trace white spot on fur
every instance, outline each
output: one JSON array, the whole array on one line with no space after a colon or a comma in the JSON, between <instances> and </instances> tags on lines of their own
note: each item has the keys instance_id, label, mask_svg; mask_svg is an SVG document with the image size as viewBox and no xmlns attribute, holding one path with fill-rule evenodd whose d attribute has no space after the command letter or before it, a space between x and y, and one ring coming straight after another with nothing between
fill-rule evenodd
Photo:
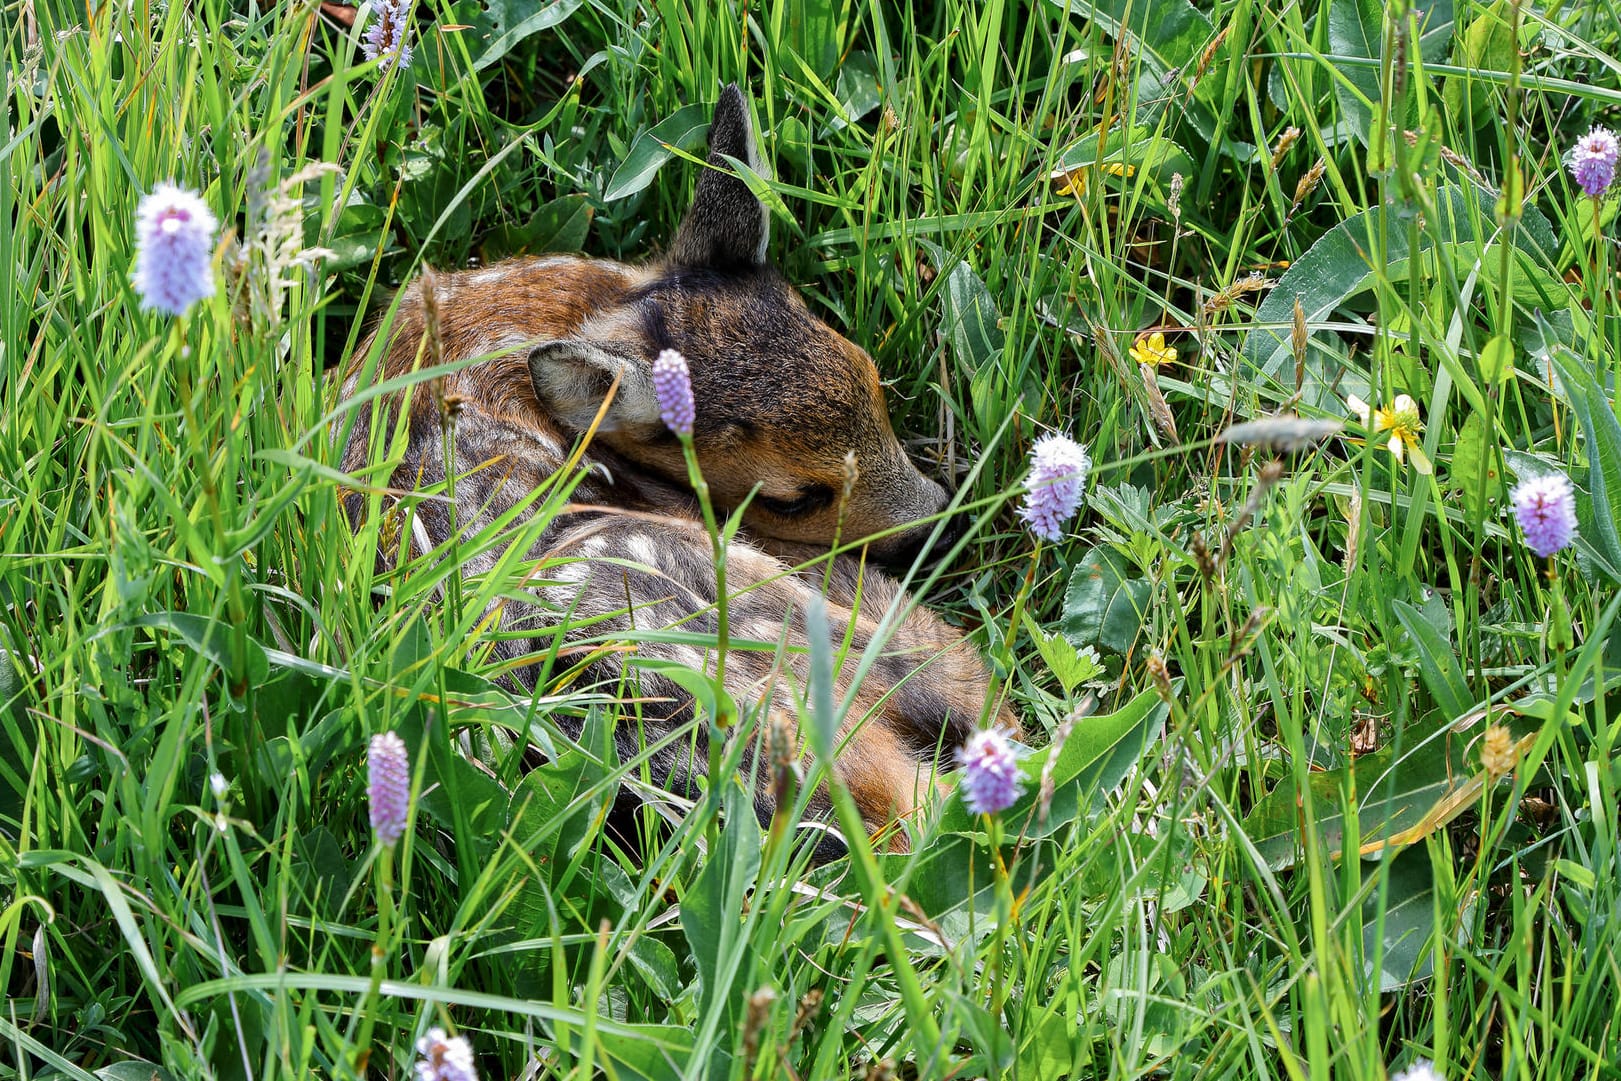
<instances>
[{"instance_id":1,"label":"white spot on fur","mask_svg":"<svg viewBox=\"0 0 1621 1081\"><path fill-rule=\"evenodd\" d=\"M656 548L646 536L634 534L626 538L625 547L628 557L637 562L650 567L658 567Z\"/></svg>"}]
</instances>

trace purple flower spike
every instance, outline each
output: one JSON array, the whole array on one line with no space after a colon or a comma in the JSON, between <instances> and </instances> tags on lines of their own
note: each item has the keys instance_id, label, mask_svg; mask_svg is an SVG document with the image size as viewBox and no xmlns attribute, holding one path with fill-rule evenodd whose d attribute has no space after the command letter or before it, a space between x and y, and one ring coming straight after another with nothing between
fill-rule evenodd
<instances>
[{"instance_id":1,"label":"purple flower spike","mask_svg":"<svg viewBox=\"0 0 1621 1081\"><path fill-rule=\"evenodd\" d=\"M140 201L137 211L137 251L132 283L141 300L141 308L175 316L181 316L197 301L214 295L215 289L211 258L217 219L203 200L195 193L169 183L161 183Z\"/></svg>"},{"instance_id":2,"label":"purple flower spike","mask_svg":"<svg viewBox=\"0 0 1621 1081\"><path fill-rule=\"evenodd\" d=\"M368 757L368 796L371 822L379 840L386 845L393 845L404 835L409 822L410 769L407 749L403 740L392 731L372 737Z\"/></svg>"},{"instance_id":3,"label":"purple flower spike","mask_svg":"<svg viewBox=\"0 0 1621 1081\"><path fill-rule=\"evenodd\" d=\"M422 1057L415 1065L415 1074L418 1081L477 1081L478 1077L470 1044L463 1036L449 1037L443 1029L435 1027L430 1029L417 1043L416 1048Z\"/></svg>"},{"instance_id":4,"label":"purple flower spike","mask_svg":"<svg viewBox=\"0 0 1621 1081\"><path fill-rule=\"evenodd\" d=\"M1091 463L1085 448L1063 435L1049 434L1038 440L1032 447L1030 472L1025 482L1026 498L1018 513L1039 538L1052 542L1062 540L1064 523L1075 514L1083 498L1085 482Z\"/></svg>"},{"instance_id":5,"label":"purple flower spike","mask_svg":"<svg viewBox=\"0 0 1621 1081\"><path fill-rule=\"evenodd\" d=\"M1522 482L1511 491L1511 503L1526 544L1539 557L1549 557L1572 544L1577 530L1574 493L1570 482L1564 475L1555 473L1529 479Z\"/></svg>"},{"instance_id":6,"label":"purple flower spike","mask_svg":"<svg viewBox=\"0 0 1621 1081\"><path fill-rule=\"evenodd\" d=\"M963 771L960 788L964 804L972 814L995 814L1010 807L1020 795L1023 779L1018 768L1018 754L1005 733L999 729L977 731L957 753L957 760Z\"/></svg>"},{"instance_id":7,"label":"purple flower spike","mask_svg":"<svg viewBox=\"0 0 1621 1081\"><path fill-rule=\"evenodd\" d=\"M368 60L379 61L378 72L386 72L392 65L404 70L410 66L413 54L409 36L410 0L376 0L362 45L363 53Z\"/></svg>"},{"instance_id":8,"label":"purple flower spike","mask_svg":"<svg viewBox=\"0 0 1621 1081\"><path fill-rule=\"evenodd\" d=\"M1614 133L1605 128L1595 126L1585 136L1581 137L1567 155L1567 164L1576 182L1588 196L1597 198L1605 194L1610 188L1615 179L1618 157L1621 157L1621 147Z\"/></svg>"},{"instance_id":9,"label":"purple flower spike","mask_svg":"<svg viewBox=\"0 0 1621 1081\"><path fill-rule=\"evenodd\" d=\"M679 436L691 436L694 428L695 406L688 363L681 353L673 349L665 349L659 353L652 366L653 385L662 420L669 430Z\"/></svg>"}]
</instances>

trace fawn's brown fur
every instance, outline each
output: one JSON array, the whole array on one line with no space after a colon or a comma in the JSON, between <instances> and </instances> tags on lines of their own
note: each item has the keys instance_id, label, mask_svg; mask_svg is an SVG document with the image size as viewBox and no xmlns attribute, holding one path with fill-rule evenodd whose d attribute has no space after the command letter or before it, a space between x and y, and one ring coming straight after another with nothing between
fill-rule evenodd
<instances>
[{"instance_id":1,"label":"fawn's brown fur","mask_svg":"<svg viewBox=\"0 0 1621 1081\"><path fill-rule=\"evenodd\" d=\"M533 569L520 596L500 603L494 652L514 662L524 683L535 677L516 660L564 641L634 643L634 649L578 649L589 658L574 685L638 688L641 721L622 721L615 736L623 761L646 755L655 782L673 792L689 792L708 755L690 695L660 671L638 670L633 657L670 659L713 674L714 651L637 635L676 626L700 636L716 634L716 572L678 442L660 421L649 368L661 349L678 348L689 360L697 412L694 441L704 477L721 511L744 507L744 531L727 550L727 583L732 637L788 645L789 650L735 649L727 655L724 683L733 698L792 734L808 672L804 614L814 595L825 595L833 647L850 646L835 691L846 695L862 652L877 650L852 700L834 769L873 830L914 812L936 769L986 715L1016 730L1012 714L995 700L982 663L954 629L904 596L895 582L849 554L793 571L814 546L872 537L866 551L881 560L903 557L926 538L947 494L912 465L890 427L875 365L865 352L820 321L765 260L766 210L727 160L755 161L754 140L743 95L729 86L715 108L709 162L667 257L644 266L565 256L513 259L487 268L425 277L404 290L376 362L376 334L355 356L341 395L424 364L485 357L408 398L404 452L384 463L392 499L415 488L441 496L402 502L411 557L441 553L454 528L465 537L487 526L553 479L595 420L570 510L553 518L527 553ZM363 477L382 443L370 434L398 423L396 398L357 421L342 455L344 470ZM775 810L770 771L749 752L762 817ZM504 554L498 547L465 559L463 576L489 573ZM447 497L446 460L452 461L454 508ZM357 491L348 505L357 518L366 502ZM812 812L826 813L826 794L817 794ZM452 446L443 446L447 402Z\"/></svg>"}]
</instances>

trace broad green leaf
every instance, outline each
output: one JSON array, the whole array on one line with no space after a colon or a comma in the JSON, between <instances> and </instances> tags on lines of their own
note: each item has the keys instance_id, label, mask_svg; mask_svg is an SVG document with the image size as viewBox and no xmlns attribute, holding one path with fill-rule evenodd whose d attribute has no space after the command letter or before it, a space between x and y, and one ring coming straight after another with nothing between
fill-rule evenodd
<instances>
[{"instance_id":1,"label":"broad green leaf","mask_svg":"<svg viewBox=\"0 0 1621 1081\"><path fill-rule=\"evenodd\" d=\"M1473 77L1474 72L1508 72L1514 60L1514 47L1508 0L1498 0L1473 18L1456 45L1452 64L1465 69L1465 74L1448 76L1443 80L1442 99L1447 115L1471 129L1499 119L1494 97L1502 90L1497 82Z\"/></svg>"},{"instance_id":2,"label":"broad green leaf","mask_svg":"<svg viewBox=\"0 0 1621 1081\"><path fill-rule=\"evenodd\" d=\"M463 842L490 849L498 842L500 829L507 817L509 794L494 777L439 741L428 740L430 750L420 802L422 809L446 829L458 832ZM466 823L466 831L462 834L458 816Z\"/></svg>"},{"instance_id":3,"label":"broad green leaf","mask_svg":"<svg viewBox=\"0 0 1621 1081\"><path fill-rule=\"evenodd\" d=\"M599 1059L605 1056L613 1065L612 1070L603 1069L600 1075L630 1081L680 1081L691 1076L683 1070L692 1055L693 1033L688 1027L678 1025L643 1023L621 1025L623 1031L608 1039L598 1038L596 1053ZM569 1054L577 1059L583 1049L583 1030L577 1026L567 1028Z\"/></svg>"},{"instance_id":4,"label":"broad green leaf","mask_svg":"<svg viewBox=\"0 0 1621 1081\"><path fill-rule=\"evenodd\" d=\"M1474 515L1484 515L1494 497L1499 493L1502 481L1500 456L1495 441L1490 439L1483 414L1471 412L1460 426L1449 467L1449 484L1459 495L1465 507Z\"/></svg>"},{"instance_id":5,"label":"broad green leaf","mask_svg":"<svg viewBox=\"0 0 1621 1081\"><path fill-rule=\"evenodd\" d=\"M1409 725L1399 759L1390 747L1360 757L1349 767L1308 773L1306 792L1298 790L1292 779L1285 779L1257 803L1241 824L1246 835L1274 871L1294 866L1301 849L1302 802L1309 797L1322 846L1334 857L1343 857L1348 812L1355 815L1360 856L1375 856L1413 844L1446 825L1459 814L1476 806L1488 779L1472 753L1465 757L1472 736L1479 733L1478 714L1474 724ZM1535 720L1546 707L1535 703L1506 711ZM1519 737L1517 754L1523 754L1535 737L1533 733ZM1494 712L1495 723L1505 723L1504 714ZM1346 799L1355 799L1348 810Z\"/></svg>"},{"instance_id":6,"label":"broad green leaf","mask_svg":"<svg viewBox=\"0 0 1621 1081\"><path fill-rule=\"evenodd\" d=\"M1136 127L1127 136L1115 130L1102 136L1095 132L1085 134L1059 152L1053 172L1055 176L1081 170L1128 166L1132 171L1147 170L1167 184L1173 174L1190 175L1195 166L1188 153L1177 143L1144 127Z\"/></svg>"},{"instance_id":7,"label":"broad green leaf","mask_svg":"<svg viewBox=\"0 0 1621 1081\"><path fill-rule=\"evenodd\" d=\"M468 45L475 70L483 70L501 59L516 45L532 35L562 23L582 5L583 0L552 0L538 5L520 0L479 0L475 3L461 2L455 6L456 20L470 27Z\"/></svg>"},{"instance_id":8,"label":"broad green leaf","mask_svg":"<svg viewBox=\"0 0 1621 1081\"><path fill-rule=\"evenodd\" d=\"M1078 650L1090 646L1121 654L1128 653L1140 636L1151 592L1149 581L1131 577L1131 567L1126 557L1112 546L1097 546L1083 555L1072 573L1065 598L1062 632Z\"/></svg>"},{"instance_id":9,"label":"broad green leaf","mask_svg":"<svg viewBox=\"0 0 1621 1081\"><path fill-rule=\"evenodd\" d=\"M1023 757L1020 768L1027 782L1021 799L1001 815L1004 821L1016 825L1025 837L1045 837L1083 812L1082 798L1089 800L1119 785L1157 737L1169 710L1155 691L1144 691L1114 713L1085 718L1076 724L1052 765L1053 796L1048 818L1043 822L1037 813L1039 780L1056 748L1050 746ZM940 816L940 831L970 833L980 830L980 823L954 795Z\"/></svg>"},{"instance_id":10,"label":"broad green leaf","mask_svg":"<svg viewBox=\"0 0 1621 1081\"><path fill-rule=\"evenodd\" d=\"M1377 0L1333 0L1325 7L1330 59L1342 57L1377 61L1381 54L1384 5ZM1375 113L1371 106L1381 103L1380 72L1377 64L1342 64L1337 67L1344 80L1336 78L1331 85L1340 109L1364 144L1368 143Z\"/></svg>"},{"instance_id":11,"label":"broad green leaf","mask_svg":"<svg viewBox=\"0 0 1621 1081\"><path fill-rule=\"evenodd\" d=\"M610 179L603 196L606 201L622 199L641 191L650 184L661 167L673 156L672 147L691 152L701 145L708 130L712 109L707 103L692 103L681 108L637 136L623 160Z\"/></svg>"},{"instance_id":12,"label":"broad green leaf","mask_svg":"<svg viewBox=\"0 0 1621 1081\"><path fill-rule=\"evenodd\" d=\"M540 207L527 223L520 227L509 227L498 230L484 242L484 255L489 262L513 252L537 253L581 251L595 211L584 195L572 194L552 200Z\"/></svg>"},{"instance_id":13,"label":"broad green leaf","mask_svg":"<svg viewBox=\"0 0 1621 1081\"><path fill-rule=\"evenodd\" d=\"M859 122L875 110L882 103L882 95L876 66L871 55L865 52L855 52L839 66L835 94L844 113L844 117L836 116L827 125L825 134Z\"/></svg>"},{"instance_id":14,"label":"broad green leaf","mask_svg":"<svg viewBox=\"0 0 1621 1081\"><path fill-rule=\"evenodd\" d=\"M153 1063L142 1061L120 1061L96 1070L94 1076L100 1081L169 1081L171 1076L167 1071Z\"/></svg>"},{"instance_id":15,"label":"broad green leaf","mask_svg":"<svg viewBox=\"0 0 1621 1081\"><path fill-rule=\"evenodd\" d=\"M785 5L786 43L824 83L840 69L839 58L843 52L844 42L843 28L840 22L840 5L830 0L800 0L796 3Z\"/></svg>"},{"instance_id":16,"label":"broad green leaf","mask_svg":"<svg viewBox=\"0 0 1621 1081\"><path fill-rule=\"evenodd\" d=\"M1479 364L1482 379L1489 384L1506 382L1514 375L1514 348L1512 340L1506 335L1500 334L1491 339L1480 353Z\"/></svg>"},{"instance_id":17,"label":"broad green leaf","mask_svg":"<svg viewBox=\"0 0 1621 1081\"><path fill-rule=\"evenodd\" d=\"M556 934L590 934L597 930L597 919L614 917L621 911L619 883L611 880L624 874L604 856L591 850L615 791L607 779L610 771L604 761L570 745L555 759L529 771L516 786L506 807L506 835L527 857L504 888L517 888L511 909L515 934L522 939L547 939ZM510 963L517 975L520 989L542 994L554 963L567 963L550 948L512 950ZM595 739L601 744L607 725L599 725Z\"/></svg>"},{"instance_id":18,"label":"broad green leaf","mask_svg":"<svg viewBox=\"0 0 1621 1081\"><path fill-rule=\"evenodd\" d=\"M1428 977L1433 971L1432 940L1436 929L1434 880L1429 852L1415 846L1388 862L1388 884L1386 888L1382 936L1379 923L1379 893L1374 889L1362 905L1363 931L1363 952L1370 976L1375 952L1379 954L1379 990L1385 993L1396 991L1410 983ZM1364 881L1381 872L1380 866L1372 866L1364 876Z\"/></svg>"},{"instance_id":19,"label":"broad green leaf","mask_svg":"<svg viewBox=\"0 0 1621 1081\"><path fill-rule=\"evenodd\" d=\"M998 324L999 312L985 284L966 262L930 241L918 241L928 251L939 273L945 276L945 285L940 294L942 309L942 332L952 347L954 358L967 371L977 371L988 365L1002 352L1005 340Z\"/></svg>"},{"instance_id":20,"label":"broad green leaf","mask_svg":"<svg viewBox=\"0 0 1621 1081\"><path fill-rule=\"evenodd\" d=\"M1418 651L1420 677L1437 702L1448 720L1455 720L1470 711L1475 706L1475 697L1464 676L1451 643L1446 636L1437 630L1418 608L1400 600L1392 601L1392 609Z\"/></svg>"},{"instance_id":21,"label":"broad green leaf","mask_svg":"<svg viewBox=\"0 0 1621 1081\"><path fill-rule=\"evenodd\" d=\"M1047 1014L1028 1028L1017 1051L1018 1075L1036 1078L1061 1078L1071 1076L1073 1067L1071 1022L1060 1013Z\"/></svg>"},{"instance_id":22,"label":"broad green leaf","mask_svg":"<svg viewBox=\"0 0 1621 1081\"><path fill-rule=\"evenodd\" d=\"M1123 30L1129 30L1133 44L1142 47L1143 54L1156 60L1161 71L1181 68L1194 60L1215 37L1215 30L1208 16L1198 6L1183 0L1049 0L1077 18L1101 29L1111 37L1118 38Z\"/></svg>"}]
</instances>

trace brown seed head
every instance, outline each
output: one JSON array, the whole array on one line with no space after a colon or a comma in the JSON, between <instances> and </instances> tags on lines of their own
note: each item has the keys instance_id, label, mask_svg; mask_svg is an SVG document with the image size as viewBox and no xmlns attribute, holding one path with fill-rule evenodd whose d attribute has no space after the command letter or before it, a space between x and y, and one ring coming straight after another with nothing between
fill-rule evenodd
<instances>
[{"instance_id":1,"label":"brown seed head","mask_svg":"<svg viewBox=\"0 0 1621 1081\"><path fill-rule=\"evenodd\" d=\"M1158 651L1150 654L1145 663L1146 668L1161 698L1168 703L1172 700L1172 687L1168 667L1162 655Z\"/></svg>"},{"instance_id":2,"label":"brown seed head","mask_svg":"<svg viewBox=\"0 0 1621 1081\"><path fill-rule=\"evenodd\" d=\"M1271 158L1271 165L1274 172L1278 168L1283 158L1298 139L1301 133L1301 128L1294 126L1289 126L1279 137L1273 148Z\"/></svg>"},{"instance_id":3,"label":"brown seed head","mask_svg":"<svg viewBox=\"0 0 1621 1081\"><path fill-rule=\"evenodd\" d=\"M1326 160L1320 158L1301 178L1297 185L1293 200L1287 218L1292 218L1305 201L1310 198L1318 186L1326 170Z\"/></svg>"}]
</instances>

